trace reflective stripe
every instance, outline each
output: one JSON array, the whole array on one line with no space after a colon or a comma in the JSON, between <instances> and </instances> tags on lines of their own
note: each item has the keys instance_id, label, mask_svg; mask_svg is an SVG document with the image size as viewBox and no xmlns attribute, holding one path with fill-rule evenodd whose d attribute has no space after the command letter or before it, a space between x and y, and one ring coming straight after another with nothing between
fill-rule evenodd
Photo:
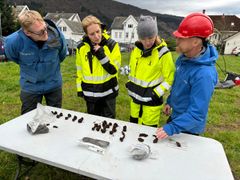
<instances>
[{"instance_id":1,"label":"reflective stripe","mask_svg":"<svg viewBox=\"0 0 240 180\"><path fill-rule=\"evenodd\" d=\"M96 81L101 81L105 80L111 76L110 74L107 74L103 76L83 76L84 79L89 81L93 81L98 82Z\"/></svg>"},{"instance_id":2,"label":"reflective stripe","mask_svg":"<svg viewBox=\"0 0 240 180\"><path fill-rule=\"evenodd\" d=\"M159 52L159 58L161 58L162 57L164 53L168 52L169 50L165 45L164 48L163 46Z\"/></svg>"},{"instance_id":3,"label":"reflective stripe","mask_svg":"<svg viewBox=\"0 0 240 180\"><path fill-rule=\"evenodd\" d=\"M82 67L80 66L76 66L77 70L82 70Z\"/></svg>"},{"instance_id":4,"label":"reflective stripe","mask_svg":"<svg viewBox=\"0 0 240 180\"><path fill-rule=\"evenodd\" d=\"M104 57L104 58L100 60L100 63L103 65L108 62L109 62L109 60L107 56Z\"/></svg>"},{"instance_id":5,"label":"reflective stripe","mask_svg":"<svg viewBox=\"0 0 240 180\"><path fill-rule=\"evenodd\" d=\"M164 94L164 90L162 90L160 86L158 86L154 89L159 93L159 96L163 96Z\"/></svg>"},{"instance_id":6,"label":"reflective stripe","mask_svg":"<svg viewBox=\"0 0 240 180\"><path fill-rule=\"evenodd\" d=\"M172 87L169 85L170 84L164 81L164 82L160 84L167 90L168 90Z\"/></svg>"},{"instance_id":7,"label":"reflective stripe","mask_svg":"<svg viewBox=\"0 0 240 180\"><path fill-rule=\"evenodd\" d=\"M138 100L144 102L148 102L152 100L152 98L150 97L142 97L135 93L129 90L128 89L128 94Z\"/></svg>"},{"instance_id":8,"label":"reflective stripe","mask_svg":"<svg viewBox=\"0 0 240 180\"><path fill-rule=\"evenodd\" d=\"M104 92L97 92L83 91L84 96L93 97L104 97L113 93L113 91L114 90L110 89ZM118 85L114 87L114 88L116 92L119 88L119 87Z\"/></svg>"},{"instance_id":9,"label":"reflective stripe","mask_svg":"<svg viewBox=\"0 0 240 180\"><path fill-rule=\"evenodd\" d=\"M163 79L161 76L159 79L152 81L149 82L143 81L131 76L129 76L129 80L138 85L142 87L152 87L161 83Z\"/></svg>"}]
</instances>

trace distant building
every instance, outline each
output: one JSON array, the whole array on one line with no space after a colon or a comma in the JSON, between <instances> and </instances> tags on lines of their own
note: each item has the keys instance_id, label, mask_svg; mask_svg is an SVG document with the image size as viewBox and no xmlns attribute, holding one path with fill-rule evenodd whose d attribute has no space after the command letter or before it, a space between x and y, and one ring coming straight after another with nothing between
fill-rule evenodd
<instances>
[{"instance_id":1,"label":"distant building","mask_svg":"<svg viewBox=\"0 0 240 180\"><path fill-rule=\"evenodd\" d=\"M52 20L62 32L67 41L68 48L73 49L77 48L77 44L81 39L84 34L84 32L81 24L81 20L78 14L79 13L66 13L63 12L59 13L47 13L45 17L43 18Z\"/></svg>"},{"instance_id":2,"label":"distant building","mask_svg":"<svg viewBox=\"0 0 240 180\"><path fill-rule=\"evenodd\" d=\"M61 18L61 20L60 18L56 24L58 28L62 31L66 39L71 40L75 41L73 42L78 42L82 37L84 34L83 28L82 27L81 22L71 21L70 20ZM73 46L69 44L69 48L71 46Z\"/></svg>"},{"instance_id":3,"label":"distant building","mask_svg":"<svg viewBox=\"0 0 240 180\"><path fill-rule=\"evenodd\" d=\"M137 19L131 15L127 16L129 17L115 17L112 24L110 30L111 28L111 36L116 42L126 44L131 44L138 40L137 32L136 28L138 24Z\"/></svg>"},{"instance_id":4,"label":"distant building","mask_svg":"<svg viewBox=\"0 0 240 180\"><path fill-rule=\"evenodd\" d=\"M80 22L81 24L81 20L78 14L79 13L69 13L59 12L61 13L55 12L57 13L47 13L45 16L46 19L49 19L56 23L61 19L67 19L71 21Z\"/></svg>"},{"instance_id":5,"label":"distant building","mask_svg":"<svg viewBox=\"0 0 240 180\"><path fill-rule=\"evenodd\" d=\"M127 16L129 17L115 17L112 24L110 28L111 32L111 37L117 42L121 44L132 44L136 41L138 40L137 30L136 26L137 27L139 19L139 17L135 17L131 15ZM156 17L152 17L156 20L157 22L157 18Z\"/></svg>"},{"instance_id":6,"label":"distant building","mask_svg":"<svg viewBox=\"0 0 240 180\"><path fill-rule=\"evenodd\" d=\"M232 54L234 49L239 48L240 48L240 32L237 33L225 39L224 42L225 46L224 50L224 54Z\"/></svg>"},{"instance_id":7,"label":"distant building","mask_svg":"<svg viewBox=\"0 0 240 180\"><path fill-rule=\"evenodd\" d=\"M226 15L222 14L224 15L209 15L209 17L213 20L214 26L214 33L210 38L211 43L215 44L217 46L221 46L223 49L221 50L225 53L229 54L230 50L230 45L228 48L226 43L228 40L225 39L231 38L230 39L238 37L233 35L237 34L236 33L240 32L240 18L234 15ZM229 38L232 36L234 36L235 37ZM226 47L227 49L226 51L225 49Z\"/></svg>"},{"instance_id":8,"label":"distant building","mask_svg":"<svg viewBox=\"0 0 240 180\"><path fill-rule=\"evenodd\" d=\"M21 15L26 11L29 11L29 9L27 5L16 5L12 6L12 9L14 17L16 18Z\"/></svg>"}]
</instances>

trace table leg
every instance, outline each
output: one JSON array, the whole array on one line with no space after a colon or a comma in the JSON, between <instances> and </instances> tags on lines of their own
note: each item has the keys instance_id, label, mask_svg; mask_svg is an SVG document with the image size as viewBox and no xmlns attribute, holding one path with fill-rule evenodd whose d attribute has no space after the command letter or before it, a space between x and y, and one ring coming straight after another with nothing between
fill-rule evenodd
<instances>
[{"instance_id":1,"label":"table leg","mask_svg":"<svg viewBox=\"0 0 240 180\"><path fill-rule=\"evenodd\" d=\"M18 163L18 168L17 168L14 180L20 180L20 178L29 172L38 162L35 161L30 159L28 160L25 158L21 156L17 155ZM27 169L23 172L21 174L21 170L23 165L27 167Z\"/></svg>"}]
</instances>

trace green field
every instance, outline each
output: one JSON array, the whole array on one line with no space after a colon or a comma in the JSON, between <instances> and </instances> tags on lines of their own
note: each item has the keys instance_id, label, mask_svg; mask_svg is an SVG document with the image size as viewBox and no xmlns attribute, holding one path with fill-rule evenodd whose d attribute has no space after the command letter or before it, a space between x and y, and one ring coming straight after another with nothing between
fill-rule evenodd
<instances>
[{"instance_id":1,"label":"green field","mask_svg":"<svg viewBox=\"0 0 240 180\"><path fill-rule=\"evenodd\" d=\"M240 180L240 102L240 85L231 89L216 90L214 94L209 108L208 121L205 134L203 136L215 139L222 143L233 173L236 180ZM19 116L21 103L19 97L20 90L19 85L19 69L17 65L13 63L0 63L0 123L2 124L18 116ZM85 102L81 98L77 97L75 81L76 74L75 61L75 57L68 57L62 64L62 72L64 84L63 89L63 108L82 112L86 112ZM90 179L54 167L39 163L39 164L30 171L29 175L30 179L52 180L67 179ZM128 77L120 75L119 77L120 85L120 92L117 101L117 119L128 121L129 117L129 98L125 86ZM0 150L0 179L3 180L14 179L15 171L17 167L17 163L15 155ZM228 56L224 56L227 67L227 70L233 72L240 74L240 57ZM123 54L123 65L127 64L129 54ZM224 65L223 57L219 57L218 63L222 69ZM223 81L225 74L221 72L218 66L219 75L219 79ZM166 118L163 114L161 125L165 122ZM174 60L178 56L174 53L173 53Z\"/></svg>"}]
</instances>

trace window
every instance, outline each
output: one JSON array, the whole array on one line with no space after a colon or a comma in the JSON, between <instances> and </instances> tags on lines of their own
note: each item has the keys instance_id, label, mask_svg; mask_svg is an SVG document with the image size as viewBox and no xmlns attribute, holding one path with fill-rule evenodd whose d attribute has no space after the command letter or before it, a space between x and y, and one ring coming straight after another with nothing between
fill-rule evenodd
<instances>
[{"instance_id":1,"label":"window","mask_svg":"<svg viewBox=\"0 0 240 180\"><path fill-rule=\"evenodd\" d=\"M67 31L67 27L63 27L63 31Z\"/></svg>"},{"instance_id":2,"label":"window","mask_svg":"<svg viewBox=\"0 0 240 180\"><path fill-rule=\"evenodd\" d=\"M122 32L119 32L119 38L123 37L122 36Z\"/></svg>"},{"instance_id":3,"label":"window","mask_svg":"<svg viewBox=\"0 0 240 180\"><path fill-rule=\"evenodd\" d=\"M118 36L118 32L115 32L115 38L119 37Z\"/></svg>"},{"instance_id":4,"label":"window","mask_svg":"<svg viewBox=\"0 0 240 180\"><path fill-rule=\"evenodd\" d=\"M134 26L132 24L128 24L128 28L132 28Z\"/></svg>"},{"instance_id":5,"label":"window","mask_svg":"<svg viewBox=\"0 0 240 180\"><path fill-rule=\"evenodd\" d=\"M126 37L127 39L129 35L127 31L126 33Z\"/></svg>"},{"instance_id":6,"label":"window","mask_svg":"<svg viewBox=\"0 0 240 180\"><path fill-rule=\"evenodd\" d=\"M62 27L58 27L60 31L62 31Z\"/></svg>"},{"instance_id":7,"label":"window","mask_svg":"<svg viewBox=\"0 0 240 180\"><path fill-rule=\"evenodd\" d=\"M134 33L132 31L132 38L134 38Z\"/></svg>"},{"instance_id":8,"label":"window","mask_svg":"<svg viewBox=\"0 0 240 180\"><path fill-rule=\"evenodd\" d=\"M218 38L218 34L214 34L214 39L217 39Z\"/></svg>"}]
</instances>

